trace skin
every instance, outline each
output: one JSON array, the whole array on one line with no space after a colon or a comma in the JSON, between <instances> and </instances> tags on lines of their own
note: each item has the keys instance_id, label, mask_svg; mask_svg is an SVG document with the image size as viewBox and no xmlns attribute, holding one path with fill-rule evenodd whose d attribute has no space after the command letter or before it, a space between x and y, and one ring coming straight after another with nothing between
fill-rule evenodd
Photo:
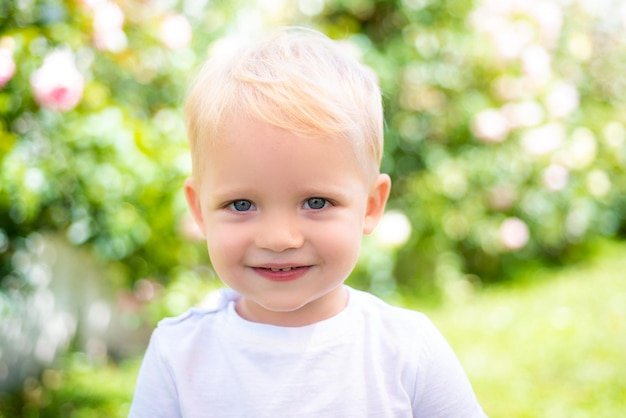
<instances>
[{"instance_id":1,"label":"skin","mask_svg":"<svg viewBox=\"0 0 626 418\"><path fill-rule=\"evenodd\" d=\"M205 166L200 179L187 178L184 189L193 216L204 234L213 268L224 283L242 295L235 306L239 315L250 321L283 326L305 326L331 317L345 309L348 296L342 285L356 264L363 235L372 232L383 212L390 191L390 178L385 174L373 173L359 162L349 142L340 138L304 138L256 119L242 119L225 127L219 140L210 146L204 161Z\"/></svg>"}]
</instances>

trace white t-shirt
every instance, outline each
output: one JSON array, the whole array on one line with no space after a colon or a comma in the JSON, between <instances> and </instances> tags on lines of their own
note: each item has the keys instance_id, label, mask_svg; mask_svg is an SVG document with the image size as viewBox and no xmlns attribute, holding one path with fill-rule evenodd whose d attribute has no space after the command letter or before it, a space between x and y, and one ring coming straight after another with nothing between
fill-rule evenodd
<instances>
[{"instance_id":1,"label":"white t-shirt","mask_svg":"<svg viewBox=\"0 0 626 418\"><path fill-rule=\"evenodd\" d=\"M256 418L299 417L439 417L462 418L485 417L462 367L448 344L432 323L423 314L389 305L370 294L348 288L350 297L347 308L332 318L304 327L282 327L251 322L240 317L234 307L238 294L225 289L212 294L212 302L206 307L192 309L180 316L161 321L153 334L138 376L130 417L189 417L252 417Z\"/></svg>"}]
</instances>

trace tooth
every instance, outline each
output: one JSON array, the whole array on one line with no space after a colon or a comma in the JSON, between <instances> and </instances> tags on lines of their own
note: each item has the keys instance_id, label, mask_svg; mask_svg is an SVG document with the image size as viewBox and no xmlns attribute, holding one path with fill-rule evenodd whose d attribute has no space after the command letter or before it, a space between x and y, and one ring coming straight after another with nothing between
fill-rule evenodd
<instances>
[{"instance_id":1,"label":"tooth","mask_svg":"<svg viewBox=\"0 0 626 418\"><path fill-rule=\"evenodd\" d=\"M270 268L271 271L276 272L282 271L283 272L287 272L291 270L293 268L289 267L287 268Z\"/></svg>"}]
</instances>

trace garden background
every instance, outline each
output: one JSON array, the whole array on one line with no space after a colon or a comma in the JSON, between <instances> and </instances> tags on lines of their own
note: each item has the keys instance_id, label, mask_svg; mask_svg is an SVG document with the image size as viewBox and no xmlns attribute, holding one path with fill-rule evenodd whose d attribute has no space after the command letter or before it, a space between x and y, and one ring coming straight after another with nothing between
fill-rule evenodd
<instances>
[{"instance_id":1,"label":"garden background","mask_svg":"<svg viewBox=\"0 0 626 418\"><path fill-rule=\"evenodd\" d=\"M387 215L374 235L365 239L362 258L349 283L393 302L427 312L448 337L465 366L486 412L493 417L616 417L626 409L626 244L626 4L620 0L266 0L257 2L216 0L1 0L0 9L0 417L106 417L127 415L137 368L152 328L161 317L178 314L220 285L211 270L205 250L184 205L180 184L191 171L180 106L195 69L206 58L286 23L315 27L336 39L377 73L385 97L386 141L383 170L391 174L394 188Z\"/></svg>"}]
</instances>

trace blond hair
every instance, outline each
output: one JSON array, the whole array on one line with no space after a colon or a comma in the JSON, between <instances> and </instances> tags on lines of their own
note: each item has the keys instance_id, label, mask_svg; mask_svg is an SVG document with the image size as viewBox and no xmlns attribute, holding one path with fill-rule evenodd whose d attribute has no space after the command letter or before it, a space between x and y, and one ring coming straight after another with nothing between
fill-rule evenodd
<instances>
[{"instance_id":1,"label":"blond hair","mask_svg":"<svg viewBox=\"0 0 626 418\"><path fill-rule=\"evenodd\" d=\"M185 106L185 121L192 154L193 173L196 178L203 168L203 158L212 142L219 139L220 132L226 124L244 117L256 118L305 137L336 137L351 140L358 159L366 163L367 169L378 171L383 149L383 115L381 95L374 72L361 64L339 45L317 31L303 28L285 28L256 44L238 51L227 59L212 58L203 65L190 89Z\"/></svg>"}]
</instances>

